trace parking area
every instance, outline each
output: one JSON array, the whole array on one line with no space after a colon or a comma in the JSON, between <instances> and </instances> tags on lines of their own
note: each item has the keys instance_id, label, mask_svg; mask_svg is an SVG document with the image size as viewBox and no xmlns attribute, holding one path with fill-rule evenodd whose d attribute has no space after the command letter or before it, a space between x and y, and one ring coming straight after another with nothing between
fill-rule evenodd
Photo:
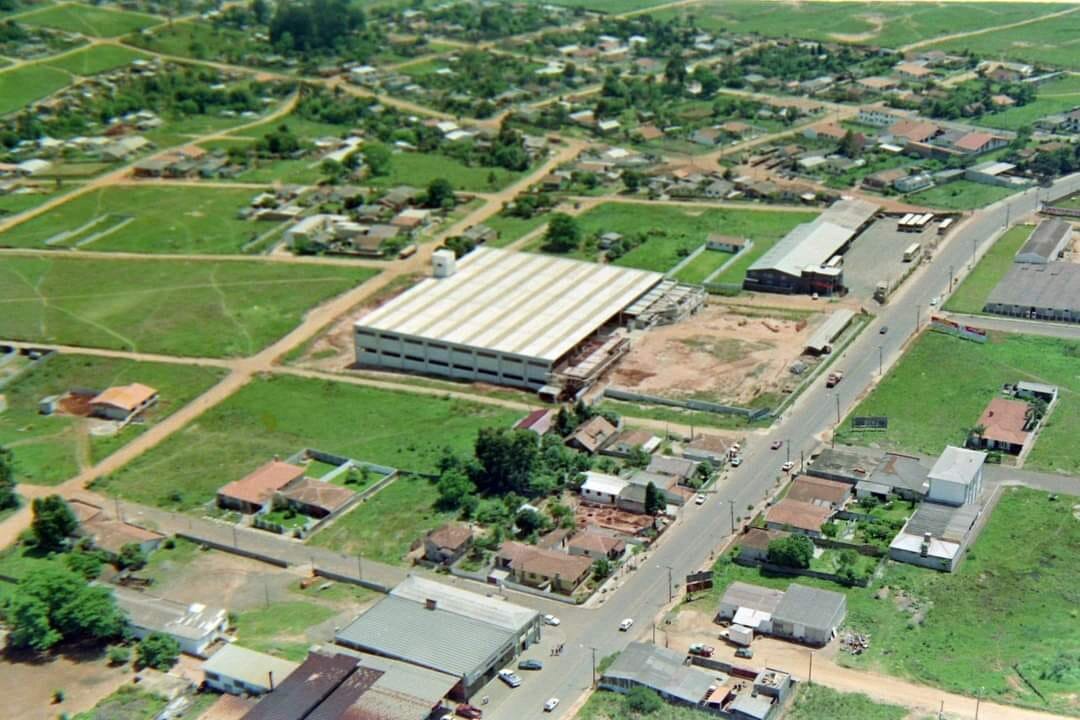
<instances>
[{"instance_id":1,"label":"parking area","mask_svg":"<svg viewBox=\"0 0 1080 720\"><path fill-rule=\"evenodd\" d=\"M914 243L919 243L923 250L935 247L940 238L937 233L938 221L929 222L922 232L902 232L898 230L898 217L885 217L879 219L855 239L850 250L844 255L844 281L853 296L865 300L872 299L877 282L886 281L892 289L914 267L914 262L904 262L904 251Z\"/></svg>"}]
</instances>

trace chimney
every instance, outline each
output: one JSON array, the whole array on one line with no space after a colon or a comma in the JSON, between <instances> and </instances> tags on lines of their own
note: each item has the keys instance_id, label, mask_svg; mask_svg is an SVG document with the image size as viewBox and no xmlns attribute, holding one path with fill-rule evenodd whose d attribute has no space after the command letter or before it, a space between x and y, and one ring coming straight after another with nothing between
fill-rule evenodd
<instances>
[{"instance_id":1,"label":"chimney","mask_svg":"<svg viewBox=\"0 0 1080 720\"><path fill-rule=\"evenodd\" d=\"M437 610L437 601L431 598L425 599L425 608L429 610Z\"/></svg>"}]
</instances>

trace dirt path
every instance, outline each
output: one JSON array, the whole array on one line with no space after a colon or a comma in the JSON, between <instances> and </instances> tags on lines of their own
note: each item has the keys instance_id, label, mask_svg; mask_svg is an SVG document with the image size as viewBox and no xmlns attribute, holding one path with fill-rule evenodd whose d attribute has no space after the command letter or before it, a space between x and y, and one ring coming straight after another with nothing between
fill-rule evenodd
<instances>
[{"instance_id":1,"label":"dirt path","mask_svg":"<svg viewBox=\"0 0 1080 720\"><path fill-rule=\"evenodd\" d=\"M1070 14L1079 11L1080 7L1074 7L1068 9L1012 23L971 31L956 33L916 42L897 48L903 53L925 46L934 45L961 38L984 34L1027 25Z\"/></svg>"},{"instance_id":2,"label":"dirt path","mask_svg":"<svg viewBox=\"0 0 1080 720\"><path fill-rule=\"evenodd\" d=\"M81 251L23 248L0 248L0 255L27 256L40 256L45 253L53 253L70 255L74 253L86 258L101 259L117 259L137 261L202 261L225 262L266 262L305 265L324 265L348 267L364 267L380 270L386 270L389 263L372 260L339 256L299 256L288 253L281 253L246 255L192 254L153 254L118 251Z\"/></svg>"}]
</instances>

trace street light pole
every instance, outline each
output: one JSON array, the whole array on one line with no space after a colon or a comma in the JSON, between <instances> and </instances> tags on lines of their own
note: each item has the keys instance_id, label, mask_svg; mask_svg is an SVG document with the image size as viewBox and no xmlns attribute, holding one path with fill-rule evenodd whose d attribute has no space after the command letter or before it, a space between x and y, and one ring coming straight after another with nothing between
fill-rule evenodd
<instances>
[{"instance_id":1,"label":"street light pole","mask_svg":"<svg viewBox=\"0 0 1080 720\"><path fill-rule=\"evenodd\" d=\"M731 527L731 534L734 535L735 530L734 507L735 500L733 498L727 502L729 502L730 515Z\"/></svg>"},{"instance_id":2,"label":"street light pole","mask_svg":"<svg viewBox=\"0 0 1080 720\"><path fill-rule=\"evenodd\" d=\"M951 264L949 267L949 274L950 280L948 288L948 291L951 292L953 287L954 268Z\"/></svg>"},{"instance_id":3,"label":"street light pole","mask_svg":"<svg viewBox=\"0 0 1080 720\"><path fill-rule=\"evenodd\" d=\"M878 345L879 355L879 376L883 375L883 346Z\"/></svg>"},{"instance_id":4,"label":"street light pole","mask_svg":"<svg viewBox=\"0 0 1080 720\"><path fill-rule=\"evenodd\" d=\"M668 582L669 596L668 600L670 603L673 598L672 573L672 566L665 566L668 571Z\"/></svg>"},{"instance_id":5,"label":"street light pole","mask_svg":"<svg viewBox=\"0 0 1080 720\"><path fill-rule=\"evenodd\" d=\"M841 423L840 404L839 392L837 392L835 397L836 401L836 411L837 419L836 421L838 427Z\"/></svg>"},{"instance_id":6,"label":"street light pole","mask_svg":"<svg viewBox=\"0 0 1080 720\"><path fill-rule=\"evenodd\" d=\"M808 685L812 685L812 674L814 654L812 650L810 653L809 662Z\"/></svg>"}]
</instances>

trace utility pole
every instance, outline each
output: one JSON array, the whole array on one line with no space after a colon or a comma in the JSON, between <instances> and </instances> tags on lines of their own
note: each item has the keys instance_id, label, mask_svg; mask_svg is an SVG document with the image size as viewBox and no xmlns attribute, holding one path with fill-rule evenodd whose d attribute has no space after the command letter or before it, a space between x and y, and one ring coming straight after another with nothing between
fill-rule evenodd
<instances>
[{"instance_id":1,"label":"utility pole","mask_svg":"<svg viewBox=\"0 0 1080 720\"><path fill-rule=\"evenodd\" d=\"M233 544L234 548L238 548L237 535L237 530L235 525L232 526Z\"/></svg>"},{"instance_id":2,"label":"utility pole","mask_svg":"<svg viewBox=\"0 0 1080 720\"><path fill-rule=\"evenodd\" d=\"M802 472L805 467L805 454L804 450L800 450L800 472Z\"/></svg>"},{"instance_id":3,"label":"utility pole","mask_svg":"<svg viewBox=\"0 0 1080 720\"><path fill-rule=\"evenodd\" d=\"M919 331L921 323L921 305L916 303L916 321L915 330L916 334Z\"/></svg>"},{"instance_id":4,"label":"utility pole","mask_svg":"<svg viewBox=\"0 0 1080 720\"><path fill-rule=\"evenodd\" d=\"M665 566L668 571L668 584L669 596L668 600L670 603L673 598L672 573L672 566Z\"/></svg>"},{"instance_id":5,"label":"utility pole","mask_svg":"<svg viewBox=\"0 0 1080 720\"><path fill-rule=\"evenodd\" d=\"M878 345L879 355L879 376L883 375L883 346Z\"/></svg>"},{"instance_id":6,"label":"utility pole","mask_svg":"<svg viewBox=\"0 0 1080 720\"><path fill-rule=\"evenodd\" d=\"M840 402L839 393L837 392L835 397L836 401L836 413L837 419L836 421L838 427L841 423Z\"/></svg>"},{"instance_id":7,"label":"utility pole","mask_svg":"<svg viewBox=\"0 0 1080 720\"><path fill-rule=\"evenodd\" d=\"M948 288L949 292L951 292L953 287L953 280L954 268L951 264L949 267L949 276L950 280Z\"/></svg>"},{"instance_id":8,"label":"utility pole","mask_svg":"<svg viewBox=\"0 0 1080 720\"><path fill-rule=\"evenodd\" d=\"M362 556L357 554L357 573L358 579L363 579L362 564Z\"/></svg>"},{"instance_id":9,"label":"utility pole","mask_svg":"<svg viewBox=\"0 0 1080 720\"><path fill-rule=\"evenodd\" d=\"M976 702L975 716L975 720L978 720L981 701L982 688L981 687L977 695Z\"/></svg>"},{"instance_id":10,"label":"utility pole","mask_svg":"<svg viewBox=\"0 0 1080 720\"><path fill-rule=\"evenodd\" d=\"M975 237L973 237L972 240L973 249L972 258L970 266L972 268L974 267L977 251L977 241Z\"/></svg>"},{"instance_id":11,"label":"utility pole","mask_svg":"<svg viewBox=\"0 0 1080 720\"><path fill-rule=\"evenodd\" d=\"M592 656L592 685L595 689L597 683L596 682L596 648L591 646Z\"/></svg>"},{"instance_id":12,"label":"utility pole","mask_svg":"<svg viewBox=\"0 0 1080 720\"><path fill-rule=\"evenodd\" d=\"M731 534L734 535L735 531L734 505L735 501L732 499L728 501L729 503L730 514L731 524Z\"/></svg>"},{"instance_id":13,"label":"utility pole","mask_svg":"<svg viewBox=\"0 0 1080 720\"><path fill-rule=\"evenodd\" d=\"M814 654L812 650L810 653L809 662L808 685L812 685L812 674Z\"/></svg>"}]
</instances>

